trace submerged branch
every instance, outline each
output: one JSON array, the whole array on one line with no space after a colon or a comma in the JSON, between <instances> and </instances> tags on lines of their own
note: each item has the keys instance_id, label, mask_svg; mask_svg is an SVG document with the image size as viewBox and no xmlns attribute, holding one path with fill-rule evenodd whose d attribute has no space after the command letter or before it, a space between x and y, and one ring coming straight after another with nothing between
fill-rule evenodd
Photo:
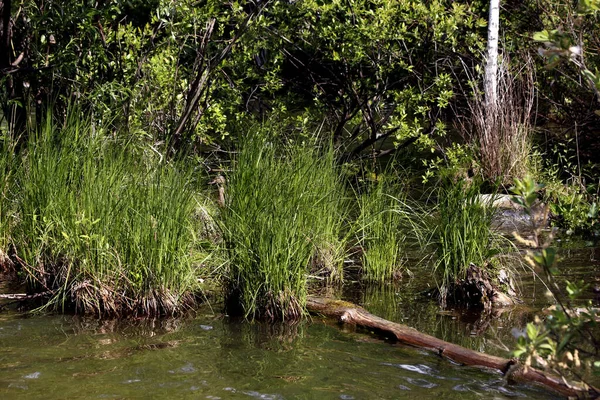
<instances>
[{"instance_id":1,"label":"submerged branch","mask_svg":"<svg viewBox=\"0 0 600 400\"><path fill-rule=\"evenodd\" d=\"M52 295L54 293L51 291L47 291L45 292L44 292L33 294L16 293L6 294L0 294L0 299L16 300L19 301L29 300L41 297L48 296Z\"/></svg>"},{"instance_id":2,"label":"submerged branch","mask_svg":"<svg viewBox=\"0 0 600 400\"><path fill-rule=\"evenodd\" d=\"M338 319L342 322L373 329L392 334L401 343L430 350L445 358L464 365L494 369L500 371L509 379L521 382L538 384L565 396L581 398L598 398L600 391L593 387L584 387L571 384L563 379L524 365L516 359L508 359L490 355L447 342L420 332L413 328L386 320L371 314L361 307L348 302L325 298L309 296L307 300L307 308L311 312Z\"/></svg>"}]
</instances>

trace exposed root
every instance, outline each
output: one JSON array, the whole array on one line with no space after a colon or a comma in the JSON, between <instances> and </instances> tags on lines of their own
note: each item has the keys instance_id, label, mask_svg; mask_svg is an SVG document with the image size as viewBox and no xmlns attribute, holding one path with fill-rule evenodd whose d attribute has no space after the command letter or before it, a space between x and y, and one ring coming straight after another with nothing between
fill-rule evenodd
<instances>
[{"instance_id":1,"label":"exposed root","mask_svg":"<svg viewBox=\"0 0 600 400\"><path fill-rule=\"evenodd\" d=\"M96 315L102 317L112 317L129 316L138 317L142 316L149 317L172 316L182 315L191 309L196 305L196 297L189 293L178 295L167 289L152 289L141 295L132 295L123 290L118 290L108 285L87 280L71 285L68 295L69 303L77 314L90 315Z\"/></svg>"},{"instance_id":2,"label":"exposed root","mask_svg":"<svg viewBox=\"0 0 600 400\"><path fill-rule=\"evenodd\" d=\"M495 284L489 273L484 269L471 263L467 271L466 278L456 282L449 287L445 289L445 293L442 295L443 301L459 304L468 307L481 307L485 310L491 310L492 308L507 307L516 304L517 300L513 297L514 292L509 284L509 291L510 295L503 292L497 284Z\"/></svg>"},{"instance_id":3,"label":"exposed root","mask_svg":"<svg viewBox=\"0 0 600 400\"><path fill-rule=\"evenodd\" d=\"M272 322L277 321L297 322L305 315L303 303L300 299L288 291L281 291L275 294L271 291L264 294L258 294L256 303L252 309L244 309L239 290L231 290L226 295L226 307L228 314L232 315L243 316L250 319L255 319Z\"/></svg>"},{"instance_id":4,"label":"exposed root","mask_svg":"<svg viewBox=\"0 0 600 400\"><path fill-rule=\"evenodd\" d=\"M259 315L263 318L270 321L283 320L296 321L302 318L303 314L303 307L300 301L291 293L287 291L281 291L275 296L272 292L267 292L264 308L262 311L258 311Z\"/></svg>"}]
</instances>

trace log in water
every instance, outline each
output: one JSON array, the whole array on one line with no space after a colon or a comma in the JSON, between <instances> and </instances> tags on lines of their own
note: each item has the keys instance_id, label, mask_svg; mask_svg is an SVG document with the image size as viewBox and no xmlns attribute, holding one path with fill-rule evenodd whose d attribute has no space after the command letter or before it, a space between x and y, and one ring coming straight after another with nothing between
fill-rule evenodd
<instances>
[{"instance_id":1,"label":"log in water","mask_svg":"<svg viewBox=\"0 0 600 400\"><path fill-rule=\"evenodd\" d=\"M307 300L307 307L310 312L339 319L343 323L353 324L391 334L400 342L409 345L434 351L441 356L464 365L494 369L500 371L509 379L521 382L538 384L565 396L581 398L598 398L600 391L595 388L583 387L568 382L561 378L530 367L526 367L516 359L509 359L485 354L450 343L420 332L407 326L389 321L371 314L363 308L348 302L326 298L309 296Z\"/></svg>"}]
</instances>

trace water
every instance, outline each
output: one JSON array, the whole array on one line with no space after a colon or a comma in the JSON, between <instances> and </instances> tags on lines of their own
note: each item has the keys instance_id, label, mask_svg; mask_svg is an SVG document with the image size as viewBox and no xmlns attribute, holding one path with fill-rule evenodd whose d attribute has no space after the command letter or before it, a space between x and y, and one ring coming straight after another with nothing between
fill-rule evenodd
<instances>
[{"instance_id":1,"label":"water","mask_svg":"<svg viewBox=\"0 0 600 400\"><path fill-rule=\"evenodd\" d=\"M13 312L0 312L0 399L127 398L224 399L378 399L419 398L501 399L519 397L551 399L552 394L533 386L506 384L499 373L456 365L431 353L383 340L366 331L318 319L293 326L246 323L220 314L218 306L213 310L207 307L199 310L195 317L184 320L144 321L100 321L69 316L39 316L25 318ZM342 296L361 304L373 313L470 348L504 356L514 344L514 336L549 302L544 287L529 274L523 275L524 304L502 314L482 315L462 310L440 311L436 303L420 295L429 280L425 272L414 269L414 278L406 280L399 285L380 288L348 286ZM561 270L566 278L592 281L600 279L599 251L593 247L570 250L563 244Z\"/></svg>"},{"instance_id":2,"label":"water","mask_svg":"<svg viewBox=\"0 0 600 400\"><path fill-rule=\"evenodd\" d=\"M430 353L398 345L385 344L366 335L344 331L317 321L290 327L243 323L206 312L187 322L171 321L132 324L83 320L72 317L38 317L25 319L6 315L0 322L0 399L103 398L286 399L361 399L432 398L440 396L444 398L496 398L519 397L547 398L549 394L533 387L506 385L499 374L455 365Z\"/></svg>"}]
</instances>

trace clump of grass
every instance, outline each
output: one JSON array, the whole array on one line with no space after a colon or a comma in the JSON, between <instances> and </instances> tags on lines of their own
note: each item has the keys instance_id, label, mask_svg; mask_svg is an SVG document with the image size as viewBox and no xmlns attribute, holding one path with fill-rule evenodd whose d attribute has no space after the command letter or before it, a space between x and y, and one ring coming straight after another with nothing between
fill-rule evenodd
<instances>
[{"instance_id":1,"label":"clump of grass","mask_svg":"<svg viewBox=\"0 0 600 400\"><path fill-rule=\"evenodd\" d=\"M437 209L438 217L435 229L434 240L437 250L437 260L435 264L435 271L441 279L439 286L442 302L444 302L450 288L467 277L467 271L470 265L473 264L482 268L491 266L489 261L502 250L501 236L492 229L492 220L495 210L493 203L493 198L489 197L484 201L479 194L479 186L474 183L458 182L440 189Z\"/></svg>"},{"instance_id":2,"label":"clump of grass","mask_svg":"<svg viewBox=\"0 0 600 400\"><path fill-rule=\"evenodd\" d=\"M528 173L531 150L532 123L535 101L535 80L533 62L530 58L517 68L511 64L509 59L505 57L504 61L499 65L497 86L498 96L495 104L486 103L484 93L476 92L474 97L469 100L470 115L467 122L459 125L464 136L471 138L471 142L477 147L477 152L483 176L491 181L498 181L502 184L511 185L513 178L523 178Z\"/></svg>"},{"instance_id":3,"label":"clump of grass","mask_svg":"<svg viewBox=\"0 0 600 400\"><path fill-rule=\"evenodd\" d=\"M0 271L12 265L11 261L7 254L10 241L11 219L13 209L12 192L15 169L14 142L7 133L2 136L0 132Z\"/></svg>"},{"instance_id":4,"label":"clump of grass","mask_svg":"<svg viewBox=\"0 0 600 400\"><path fill-rule=\"evenodd\" d=\"M362 279L367 281L381 283L402 277L404 256L412 246L424 247L429 243L429 215L423 208L416 203L409 200L405 183L396 171L388 171L371 179L367 179L357 192L357 216L354 227L354 231L361 250L362 260Z\"/></svg>"},{"instance_id":5,"label":"clump of grass","mask_svg":"<svg viewBox=\"0 0 600 400\"><path fill-rule=\"evenodd\" d=\"M115 316L128 314L141 315L170 315L178 313L194 302L195 277L192 262L194 239L193 213L195 205L191 174L175 162L147 162L133 145L109 140L100 133L92 131L90 121L72 112L63 127L58 128L49 117L40 131L30 133L18 175L18 218L14 234L15 248L32 290L45 293L48 297L45 307L56 310L71 309L79 313Z\"/></svg>"},{"instance_id":6,"label":"clump of grass","mask_svg":"<svg viewBox=\"0 0 600 400\"><path fill-rule=\"evenodd\" d=\"M382 175L378 180L369 184L363 189L363 193L358 195L359 216L358 217L360 242L362 249L362 276L366 281L381 282L401 277L402 249L406 239L406 232L401 232L404 212L400 207L405 203L396 197L401 192L393 190L397 186L389 184Z\"/></svg>"},{"instance_id":7,"label":"clump of grass","mask_svg":"<svg viewBox=\"0 0 600 400\"><path fill-rule=\"evenodd\" d=\"M222 214L223 236L229 259L229 268L226 285L227 289L227 301L230 312L240 311L248 318L292 320L300 318L305 312L306 288L307 275L311 269L321 269L331 276L341 277L342 258L338 255L344 247L340 241L343 218L344 191L339 172L336 167L332 150L319 151L317 147L308 145L278 145L268 140L265 132L260 132L248 139L234 163L233 172L227 177L226 204Z\"/></svg>"}]
</instances>

